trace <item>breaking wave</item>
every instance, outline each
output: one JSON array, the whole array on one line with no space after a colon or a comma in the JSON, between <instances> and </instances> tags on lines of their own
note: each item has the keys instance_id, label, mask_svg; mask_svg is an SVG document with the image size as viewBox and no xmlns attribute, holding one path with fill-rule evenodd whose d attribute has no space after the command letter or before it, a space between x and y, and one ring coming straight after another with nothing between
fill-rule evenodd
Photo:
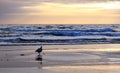
<instances>
[{"instance_id":1,"label":"breaking wave","mask_svg":"<svg viewBox=\"0 0 120 73\"><path fill-rule=\"evenodd\" d=\"M4 25L0 25L0 43L1 45L6 44L44 44L42 43L47 44L97 44L102 43L100 44L110 43L114 44L115 43L120 43L120 29L119 31L120 25L118 24L114 25L110 24L106 25L88 25L51 25L33 25L19 25L21 24L12 25L2 24Z\"/></svg>"}]
</instances>

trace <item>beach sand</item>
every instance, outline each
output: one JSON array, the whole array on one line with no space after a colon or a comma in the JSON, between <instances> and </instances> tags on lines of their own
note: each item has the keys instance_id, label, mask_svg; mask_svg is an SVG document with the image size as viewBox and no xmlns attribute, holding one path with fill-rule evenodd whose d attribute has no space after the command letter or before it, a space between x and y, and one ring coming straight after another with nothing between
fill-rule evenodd
<instances>
[{"instance_id":1,"label":"beach sand","mask_svg":"<svg viewBox=\"0 0 120 73\"><path fill-rule=\"evenodd\" d=\"M37 57L38 59L38 55L35 51L36 49L40 47L41 46L0 46L0 73L120 73L120 51L119 44L90 44L85 45L43 45L43 53L41 54L42 60L36 60Z\"/></svg>"}]
</instances>

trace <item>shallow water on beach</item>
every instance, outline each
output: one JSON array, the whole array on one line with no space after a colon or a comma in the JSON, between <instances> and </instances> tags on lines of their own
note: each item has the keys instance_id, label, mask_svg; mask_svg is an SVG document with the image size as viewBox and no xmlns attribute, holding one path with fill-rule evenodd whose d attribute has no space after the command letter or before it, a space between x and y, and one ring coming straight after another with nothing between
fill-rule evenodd
<instances>
[{"instance_id":1,"label":"shallow water on beach","mask_svg":"<svg viewBox=\"0 0 120 73\"><path fill-rule=\"evenodd\" d=\"M41 54L42 60L40 61L41 60L36 61L36 59L38 56L38 55L35 51L36 49L40 47L41 46L0 46L0 73L37 73L41 73L39 72L46 73L75 73L107 73L120 73L120 53L120 44L89 44L85 45L43 45L43 53Z\"/></svg>"}]
</instances>

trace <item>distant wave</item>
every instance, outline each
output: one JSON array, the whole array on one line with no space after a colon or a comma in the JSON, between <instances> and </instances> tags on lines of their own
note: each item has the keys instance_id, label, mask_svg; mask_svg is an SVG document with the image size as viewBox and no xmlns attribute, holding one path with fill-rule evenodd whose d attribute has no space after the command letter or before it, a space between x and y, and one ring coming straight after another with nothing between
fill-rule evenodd
<instances>
[{"instance_id":1,"label":"distant wave","mask_svg":"<svg viewBox=\"0 0 120 73\"><path fill-rule=\"evenodd\" d=\"M56 43L61 44L92 44L92 43L96 44L103 43L101 44L108 43L120 43L120 29L119 31L120 25L109 25L111 24L107 25L19 25L15 24L17 25L0 25L1 26L0 29L0 44L11 44L9 43L17 44L15 43L19 44L21 43L26 44L30 43L30 44L34 43L35 44L39 44L43 43L50 44L58 44Z\"/></svg>"}]
</instances>

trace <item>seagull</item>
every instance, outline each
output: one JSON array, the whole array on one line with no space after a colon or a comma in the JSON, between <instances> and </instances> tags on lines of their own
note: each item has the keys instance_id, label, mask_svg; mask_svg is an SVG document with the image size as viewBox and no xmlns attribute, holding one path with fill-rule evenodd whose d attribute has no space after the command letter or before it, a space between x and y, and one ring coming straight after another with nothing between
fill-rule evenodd
<instances>
[{"instance_id":1,"label":"seagull","mask_svg":"<svg viewBox=\"0 0 120 73\"><path fill-rule=\"evenodd\" d=\"M36 52L40 53L39 54L39 56L42 51L42 46L35 51Z\"/></svg>"}]
</instances>

